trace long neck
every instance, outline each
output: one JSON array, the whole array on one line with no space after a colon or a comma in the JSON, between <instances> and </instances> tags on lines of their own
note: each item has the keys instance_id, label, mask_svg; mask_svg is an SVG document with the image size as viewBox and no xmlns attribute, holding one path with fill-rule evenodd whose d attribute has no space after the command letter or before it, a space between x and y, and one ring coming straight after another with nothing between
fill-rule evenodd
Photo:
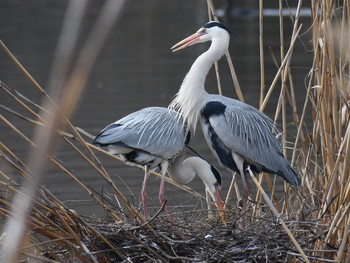
<instances>
[{"instance_id":1,"label":"long neck","mask_svg":"<svg viewBox=\"0 0 350 263\"><path fill-rule=\"evenodd\" d=\"M206 189L209 193L213 199L213 200L218 201L215 195L216 190L216 186L218 182L216 177L213 173L211 165L200 157L196 157L192 156L185 159L185 154L183 151L172 163L168 168L168 173L173 179L175 181L181 184L187 184L193 180L196 175L200 177L204 184Z\"/></svg>"},{"instance_id":2,"label":"long neck","mask_svg":"<svg viewBox=\"0 0 350 263\"><path fill-rule=\"evenodd\" d=\"M181 184L187 184L191 181L192 181L195 176L195 172L192 166L184 163L186 154L184 150L171 162L168 168L168 172L170 176L171 176L173 180Z\"/></svg>"},{"instance_id":3,"label":"long neck","mask_svg":"<svg viewBox=\"0 0 350 263\"><path fill-rule=\"evenodd\" d=\"M210 171L210 165L204 160L198 157L189 157L185 160L185 154L184 152L175 158L168 168L168 172L174 181L183 184L187 184L193 180L196 175L197 175L201 178L205 185L211 180L215 180L215 178L209 178Z\"/></svg>"},{"instance_id":4,"label":"long neck","mask_svg":"<svg viewBox=\"0 0 350 263\"><path fill-rule=\"evenodd\" d=\"M225 39L220 39L216 38L212 40L210 48L205 52L199 56L193 64L190 70L186 76L176 96L169 106L171 108L179 112L187 122L191 124L193 131L195 131L200 111L206 102L208 94L205 90L205 81L210 69L214 63L220 59L228 48L229 38Z\"/></svg>"}]
</instances>

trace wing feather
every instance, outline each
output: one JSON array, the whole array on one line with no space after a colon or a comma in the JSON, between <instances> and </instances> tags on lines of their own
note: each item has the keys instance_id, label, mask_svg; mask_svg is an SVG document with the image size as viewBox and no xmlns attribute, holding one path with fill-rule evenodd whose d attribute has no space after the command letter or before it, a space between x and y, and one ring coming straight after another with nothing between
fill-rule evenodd
<instances>
[{"instance_id":1,"label":"wing feather","mask_svg":"<svg viewBox=\"0 0 350 263\"><path fill-rule=\"evenodd\" d=\"M283 156L282 149L275 135L276 128L271 120L266 115L249 105L239 101L220 96L215 96L213 100L216 99L226 106L223 114L214 114L209 117L208 121L218 136L226 146L242 156L249 161L264 167L272 171L278 171L279 168L273 160L282 156Z\"/></svg>"},{"instance_id":2,"label":"wing feather","mask_svg":"<svg viewBox=\"0 0 350 263\"><path fill-rule=\"evenodd\" d=\"M148 107L135 112L109 125L101 131L101 133L96 137L95 142L106 146L111 145L125 145L132 148L139 149L164 158L169 158L178 154L185 145L186 140L185 129L183 125L183 121L178 117L177 113L166 108L158 107Z\"/></svg>"}]
</instances>

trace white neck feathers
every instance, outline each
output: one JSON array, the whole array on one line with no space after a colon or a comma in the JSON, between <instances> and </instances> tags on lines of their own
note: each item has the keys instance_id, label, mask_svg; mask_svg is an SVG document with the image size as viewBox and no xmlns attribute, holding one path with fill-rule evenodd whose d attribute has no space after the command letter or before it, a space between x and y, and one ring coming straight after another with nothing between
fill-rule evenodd
<instances>
[{"instance_id":1,"label":"white neck feathers","mask_svg":"<svg viewBox=\"0 0 350 263\"><path fill-rule=\"evenodd\" d=\"M170 108L179 112L183 117L191 126L193 132L195 131L200 111L207 102L208 94L205 90L205 81L211 67L217 61L223 56L228 47L229 39L229 35L225 33L226 40L224 36L213 38L210 48L205 52L199 56L193 64L190 70L186 76L181 86L179 91L169 106Z\"/></svg>"},{"instance_id":2,"label":"white neck feathers","mask_svg":"<svg viewBox=\"0 0 350 263\"><path fill-rule=\"evenodd\" d=\"M170 164L168 168L168 172L172 179L177 182L183 184L187 184L191 182L197 174L200 177L206 186L213 184L217 181L215 177L211 171L210 164L204 160L199 157L192 156L185 159L185 155L186 154L182 153Z\"/></svg>"}]
</instances>

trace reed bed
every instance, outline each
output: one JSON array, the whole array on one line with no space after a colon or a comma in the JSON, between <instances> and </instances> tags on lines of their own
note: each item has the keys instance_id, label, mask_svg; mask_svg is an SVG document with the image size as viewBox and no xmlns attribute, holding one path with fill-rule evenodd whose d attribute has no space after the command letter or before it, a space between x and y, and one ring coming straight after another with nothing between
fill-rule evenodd
<instances>
[{"instance_id":1,"label":"reed bed","mask_svg":"<svg viewBox=\"0 0 350 263\"><path fill-rule=\"evenodd\" d=\"M221 222L216 211L198 210L172 214L171 220L159 210L152 218L147 220L139 213L140 209L127 199L100 162L96 153L109 155L90 144L84 133L69 121L89 71L89 67L95 58L83 59L71 73L63 71L70 56L70 50L60 50L63 60L58 60L49 85L62 88L61 94L47 93L18 61L4 43L0 43L2 49L30 80L40 96L46 103L39 105L27 98L15 88L0 82L1 96L7 96L15 101L16 107L11 109L1 105L3 111L16 116L36 131L32 140L19 128L14 126L4 115L0 115L1 122L10 128L15 135L29 146L34 157L27 163L4 141L0 141L0 156L3 164L0 168L0 181L2 192L0 199L0 210L2 221L7 223L0 238L2 248L0 257L7 262L22 260L26 262L350 262L350 180L349 69L350 55L349 0L343 0L341 7L337 1L311 0L312 40L313 59L306 81L306 94L303 107L298 109L295 99L301 87L294 87L290 65L296 41L303 30L298 18L303 1L299 0L296 17L292 17L294 25L290 42L286 43L282 15L283 1L280 0L280 57L275 59L278 70L271 84L266 83L264 76L263 1L260 1L260 34L261 84L260 109L264 110L273 91L279 89L280 95L276 108L275 121L282 126L282 140L286 155L297 169L302 179L302 188L292 189L286 185L283 201L277 200L275 190L275 180L267 175L251 176L258 189L256 195L251 198L251 205L247 215L248 223L244 229L239 227L240 209L231 200L231 196L240 197L239 189L233 179L226 201L226 223ZM69 176L77 188L81 189L106 212L106 217L99 218L80 215L52 194L40 181L41 176L45 176L48 163L54 166L63 174ZM80 180L79 171L72 171L55 157L55 150L58 143L64 143L112 188L115 200L108 202ZM231 60L227 53L235 90L239 99L244 100ZM290 109L297 132L292 140L289 136L287 114ZM108 20L97 23L96 29L110 25L117 15L119 6L115 6ZM169 182L199 199L203 197L188 187L175 184L170 178L165 178ZM86 51L101 45L92 37L86 46ZM209 16L215 20L215 8L212 1L208 0ZM269 190L269 196L263 191L262 185ZM25 207L20 205L22 200L28 200ZM70 38L70 47L74 46L74 39ZM220 72L216 66L219 86ZM82 52L82 58L88 53ZM43 138L48 141L42 144ZM117 157L108 155L120 161Z\"/></svg>"}]
</instances>

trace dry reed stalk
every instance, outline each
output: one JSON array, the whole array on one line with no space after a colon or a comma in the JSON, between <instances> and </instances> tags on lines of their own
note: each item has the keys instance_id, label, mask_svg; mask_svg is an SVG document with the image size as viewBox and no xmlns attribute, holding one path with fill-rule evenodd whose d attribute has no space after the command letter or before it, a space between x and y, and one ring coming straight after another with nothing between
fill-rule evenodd
<instances>
[{"instance_id":1,"label":"dry reed stalk","mask_svg":"<svg viewBox=\"0 0 350 263\"><path fill-rule=\"evenodd\" d=\"M249 174L251 177L253 181L260 191L261 191L262 195L270 208L274 214L276 218L281 224L283 228L284 229L302 257L305 262L310 262L302 249L297 241L294 236L288 228L286 224L281 216L281 214L279 214L277 210L261 186L261 182L260 184L255 177L255 176L251 170L249 168Z\"/></svg>"},{"instance_id":2,"label":"dry reed stalk","mask_svg":"<svg viewBox=\"0 0 350 263\"><path fill-rule=\"evenodd\" d=\"M283 72L281 74L281 87L280 98L282 99L282 103L279 103L279 106L282 107L282 127L283 127L282 131L283 141L282 139L284 154L287 158L286 141L287 128L286 111L286 98L285 100L287 87L286 84L288 79L290 75L290 62L292 57L291 55L286 64L287 65L283 68ZM299 25L299 20L300 10L302 6L303 1L299 0L298 3L295 16L293 27L292 38L299 35L298 34L297 32L301 25ZM281 61L283 61L284 57L284 48L283 41L284 43L283 34L283 30L281 30L282 27L283 29L283 17L281 17L282 11L282 5L280 4L280 43ZM277 108L276 112L279 112L279 109ZM291 45L292 48L294 48L294 45ZM275 119L276 121L276 116Z\"/></svg>"},{"instance_id":3,"label":"dry reed stalk","mask_svg":"<svg viewBox=\"0 0 350 263\"><path fill-rule=\"evenodd\" d=\"M326 253L328 244L340 245L337 255L331 252L326 257L335 256L339 262L349 258L346 247L350 242L347 235L349 231L346 224L349 218L349 208L348 203L350 199L350 161L348 157L350 148L349 107L348 103L350 96L349 81L348 77L350 60L349 58L350 50L345 43L349 42L349 25L348 20L350 12L349 1L344 1L342 8L342 17L333 18L335 14L335 2L313 0L311 4L312 19L312 37L314 60L310 68L309 80L304 104L300 119L297 113L296 102L296 93L289 67L295 42L300 32L298 16L303 1L298 1L296 16L294 22L292 38L289 50L284 55L284 43L282 9L282 4L280 0L280 40L281 64L271 85L263 101L260 100L260 109L264 110L271 94L279 78L282 84L280 102L277 106L275 120L282 110L282 115L284 151L287 157L287 135L286 107L287 101L292 107L294 120L297 125L297 134L293 148L292 163L297 165L305 176L302 181L305 186L302 190L303 196L310 196L310 206L319 207L319 212L313 213L315 219L329 225L327 237L325 242L321 240L315 242L315 248ZM263 75L262 10L262 1L260 1L260 34L261 92L263 88ZM311 114L306 110L308 105L312 106L311 113L313 119L312 132L309 136L304 136L305 118ZM289 191L286 196L283 203L284 211L288 212ZM303 156L296 164L299 147ZM340 34L338 43L334 41L336 33ZM337 33L333 29L335 25L341 26ZM259 202L261 198L258 191L255 201ZM259 189L262 182L261 178L256 183ZM274 194L273 184L269 184L270 188ZM290 91L287 90L287 83L289 79ZM345 126L340 121L347 120ZM325 262L335 262L325 258ZM341 245L337 238L341 236ZM230 190L234 188L231 182ZM345 110L341 111L344 105ZM254 210L255 215L259 214ZM338 52L342 56L337 56Z\"/></svg>"},{"instance_id":4,"label":"dry reed stalk","mask_svg":"<svg viewBox=\"0 0 350 263\"><path fill-rule=\"evenodd\" d=\"M211 20L215 19L213 20L218 21L218 19L215 14L215 9L213 5L212 0L207 0L208 11L208 15L209 21L213 21ZM217 80L218 94L222 95L222 90L220 78L219 67L218 62L216 62L214 63L216 78Z\"/></svg>"},{"instance_id":5,"label":"dry reed stalk","mask_svg":"<svg viewBox=\"0 0 350 263\"><path fill-rule=\"evenodd\" d=\"M281 74L281 88L280 97L282 101L279 105L282 109L282 143L283 153L286 159L288 158L286 142L287 142L287 120L286 105L287 81L290 74L290 64L292 56L290 56ZM300 31L301 25L299 27L299 15L303 0L299 0L297 7L293 27L292 38L298 36ZM286 213L288 214L290 210L289 207L289 202L286 201L290 199L290 188L285 185L285 201L282 209L285 209ZM281 60L285 56L281 55ZM277 108L276 113L280 110ZM294 50L294 46L291 45Z\"/></svg>"},{"instance_id":6,"label":"dry reed stalk","mask_svg":"<svg viewBox=\"0 0 350 263\"><path fill-rule=\"evenodd\" d=\"M24 190L28 196L24 199L20 194L15 197L13 208L15 212L9 219L4 231L12 235L6 235L2 251L2 257L7 262L15 262L19 257L18 252L26 232L26 220L32 207L32 201L37 190L39 179L44 172L46 160L46 154L54 151L56 143L55 130L63 125L59 118L60 115L57 110L61 105L63 112L67 113L66 116L69 116L76 103L79 93L84 85L87 76L92 64L96 57L92 56L86 56L86 50L96 56L114 20L120 9L122 2L117 2L114 6L110 0L105 6L104 13L97 21L96 26L93 28L92 35L83 51L84 59L78 58L78 65L68 81L66 87L63 97L69 93L69 99L61 101L59 107L52 107L49 102L51 100L46 100L46 106L55 112L53 119L48 116L43 117L47 122L47 127L38 129L35 134L34 141L41 143L41 151L31 153L28 167L32 174L34 180L26 181L25 183ZM80 3L70 5L68 9L70 13L65 21L64 28L57 54L59 58L69 58L75 42L79 26L82 12L85 6L85 2L78 2ZM52 81L56 76L60 81L60 85L56 88L53 81L51 88L55 86L54 99L56 99L59 91L64 90L63 85L65 81L65 74L61 75L61 67L54 71ZM58 63L64 61L64 59L57 59ZM72 27L69 22L74 22ZM72 37L73 41L69 41ZM75 93L71 93L73 89ZM36 83L33 78L33 83Z\"/></svg>"},{"instance_id":7,"label":"dry reed stalk","mask_svg":"<svg viewBox=\"0 0 350 263\"><path fill-rule=\"evenodd\" d=\"M215 14L215 9L213 5L212 0L207 0L208 11L208 15L209 21L216 20L214 21L219 21ZM215 62L214 65L217 82L218 92L218 94L222 95L222 90L220 76L219 67L218 62Z\"/></svg>"},{"instance_id":8,"label":"dry reed stalk","mask_svg":"<svg viewBox=\"0 0 350 263\"><path fill-rule=\"evenodd\" d=\"M287 78L289 75L289 66L291 59L294 47L298 36L301 29L301 25L298 25L298 21L296 18L295 22L291 41L290 46L287 52L284 56L281 56L281 60L282 62L270 87L259 109L263 111L267 104L269 97L270 97L278 79L281 78L282 85L280 97L280 101L282 101L277 108L276 112L275 121L277 118L277 113L279 112L279 108L282 107L282 128L283 126L282 135L283 139L282 140L284 153L287 158L286 145L286 140L287 142L286 136L287 132L286 131L287 127L286 112L286 102L285 98L286 82ZM289 211L288 206L288 202L285 201L290 200L289 195L289 188L285 186L285 196L283 206L287 212ZM301 1L298 1L297 15L299 14L301 5ZM269 185L273 196L274 192L270 184ZM260 198L256 200L261 200L261 196ZM285 47L282 44L281 47Z\"/></svg>"},{"instance_id":9,"label":"dry reed stalk","mask_svg":"<svg viewBox=\"0 0 350 263\"><path fill-rule=\"evenodd\" d=\"M232 79L237 96L239 100L244 102L244 97L242 92L240 86L234 67L232 61L229 51L228 50L225 54L229 67L231 74ZM218 20L219 19L215 16L216 10L213 4L212 0L207 0L208 9L209 17L213 16L214 17L217 22ZM222 94L221 89L221 85L218 79L218 90L219 94ZM217 66L215 66L216 70L217 73ZM217 75L218 77L218 72Z\"/></svg>"},{"instance_id":10,"label":"dry reed stalk","mask_svg":"<svg viewBox=\"0 0 350 263\"><path fill-rule=\"evenodd\" d=\"M312 4L313 23L312 38L314 61L310 73L310 79L306 99L310 101L312 106L313 128L309 141L314 143L303 153L315 161L313 165L310 161L306 167L312 176L305 181L309 186L306 190L315 198L311 200L319 201L319 212L314 215L325 224L329 225L326 238L315 243L315 248L325 249L329 246L338 247L339 251L330 255L340 263L349 258L348 252L345 248L350 243L347 226L349 217L349 192L348 188L350 183L349 168L349 123L348 119L349 109L342 111L342 107L346 104L349 97L348 82L349 48L344 45L344 40L349 41L349 25L348 21L349 15L349 1L344 1L341 14L336 11L336 1L320 1L314 0ZM303 121L306 114L305 109L306 101L301 119ZM341 119L346 119L347 123L341 123ZM295 159L295 151L292 158Z\"/></svg>"},{"instance_id":11,"label":"dry reed stalk","mask_svg":"<svg viewBox=\"0 0 350 263\"><path fill-rule=\"evenodd\" d=\"M288 50L276 74L274 79L271 84L269 89L260 107L261 112L262 110L263 112L273 91L281 75L282 69L283 71L285 67L290 61L290 59L292 55L294 46L297 39L300 31L301 29L301 25L300 25L292 38L289 49Z\"/></svg>"},{"instance_id":12,"label":"dry reed stalk","mask_svg":"<svg viewBox=\"0 0 350 263\"><path fill-rule=\"evenodd\" d=\"M263 15L263 0L259 0L259 44L260 64L260 83L261 81L260 87L259 108L262 104L265 91L265 76L264 57L264 44Z\"/></svg>"},{"instance_id":13,"label":"dry reed stalk","mask_svg":"<svg viewBox=\"0 0 350 263\"><path fill-rule=\"evenodd\" d=\"M84 160L94 169L105 179L112 188L117 194L118 197L122 199L123 203L127 205L126 206L129 212L133 217L133 218L137 218L143 222L145 222L145 220L142 215L139 214L136 209L132 207L129 203L127 199L118 188L114 183L110 176L106 173L102 171L81 151L72 143L64 137L63 138L68 145L76 152L77 152L80 157Z\"/></svg>"},{"instance_id":14,"label":"dry reed stalk","mask_svg":"<svg viewBox=\"0 0 350 263\"><path fill-rule=\"evenodd\" d=\"M120 220L120 218L107 207L100 199L96 197L92 191L87 187L70 172L54 158L49 156L47 156L48 160L49 160L59 168L62 172L66 174L86 192L91 197L105 209L105 211L109 213L112 217L116 218L116 220ZM16 133L21 137L33 147L37 149L39 149L39 147L11 124L1 115L0 118L1 119L8 124L9 127L13 129L15 133ZM1 143L1 147L5 149L8 153L10 153L13 158L15 157L17 161L23 165L25 164L9 150L6 146ZM100 170L92 163L92 168L99 172ZM27 170L28 169L26 166L22 166ZM23 170L22 174L23 173L28 176ZM108 178L106 180L110 181ZM102 174L103 176L103 173L99 173Z\"/></svg>"},{"instance_id":15,"label":"dry reed stalk","mask_svg":"<svg viewBox=\"0 0 350 263\"><path fill-rule=\"evenodd\" d=\"M81 233L84 238L84 232L81 231L75 222L76 218L72 219L67 213L68 209L63 207L54 199L50 195L50 202L48 198L46 203L52 203L51 208L42 206L44 205L40 203L36 203L36 205L33 209L33 212L36 216L30 219L32 229L36 229L37 232L42 234L42 235L52 239L51 242L55 242L64 246L72 248L73 247L79 246L83 247L80 240L85 240L78 236L74 233ZM59 219L63 223L64 229L51 220L46 214L41 213L41 211L35 208L36 207L46 210L51 216L55 215L55 217ZM118 252L116 248L110 244L107 240L100 236L99 236L102 241L110 245L114 252ZM14 192L21 194L21 192L19 192L10 186L6 186ZM7 206L9 208L12 206L1 199L2 204ZM68 242L67 243L67 239L75 239L75 244ZM32 246L38 247L40 245L34 243ZM25 250L29 247L24 247L20 250ZM90 226L86 223L84 223L85 226ZM80 217L80 222L84 221ZM74 227L74 231L70 228ZM89 227L90 231L93 227ZM75 255L78 257L80 255Z\"/></svg>"},{"instance_id":16,"label":"dry reed stalk","mask_svg":"<svg viewBox=\"0 0 350 263\"><path fill-rule=\"evenodd\" d=\"M56 224L52 222L50 222L50 219L46 216L48 215L42 215L42 216L38 218L38 212L36 209L33 213L37 215L35 217L31 215L29 222L29 226L30 228L35 230L37 233L41 233L48 238L51 238L51 243L53 239L54 240L59 244L63 245L67 247L74 247L75 245L69 241L67 240L72 239L67 233L67 232ZM3 210L2 212L9 216L11 207L11 204L5 202L1 202L8 207L8 210ZM31 247L35 247L39 246L34 243L30 246L26 245L21 248L21 252ZM49 211L53 212L52 210Z\"/></svg>"},{"instance_id":17,"label":"dry reed stalk","mask_svg":"<svg viewBox=\"0 0 350 263\"><path fill-rule=\"evenodd\" d=\"M43 121L42 117L33 110L28 106L19 98L14 94L12 92L9 87L7 87L4 83L0 81L0 88L2 88L6 93L8 95L14 100L22 107L37 119L41 122L43 122Z\"/></svg>"}]
</instances>

